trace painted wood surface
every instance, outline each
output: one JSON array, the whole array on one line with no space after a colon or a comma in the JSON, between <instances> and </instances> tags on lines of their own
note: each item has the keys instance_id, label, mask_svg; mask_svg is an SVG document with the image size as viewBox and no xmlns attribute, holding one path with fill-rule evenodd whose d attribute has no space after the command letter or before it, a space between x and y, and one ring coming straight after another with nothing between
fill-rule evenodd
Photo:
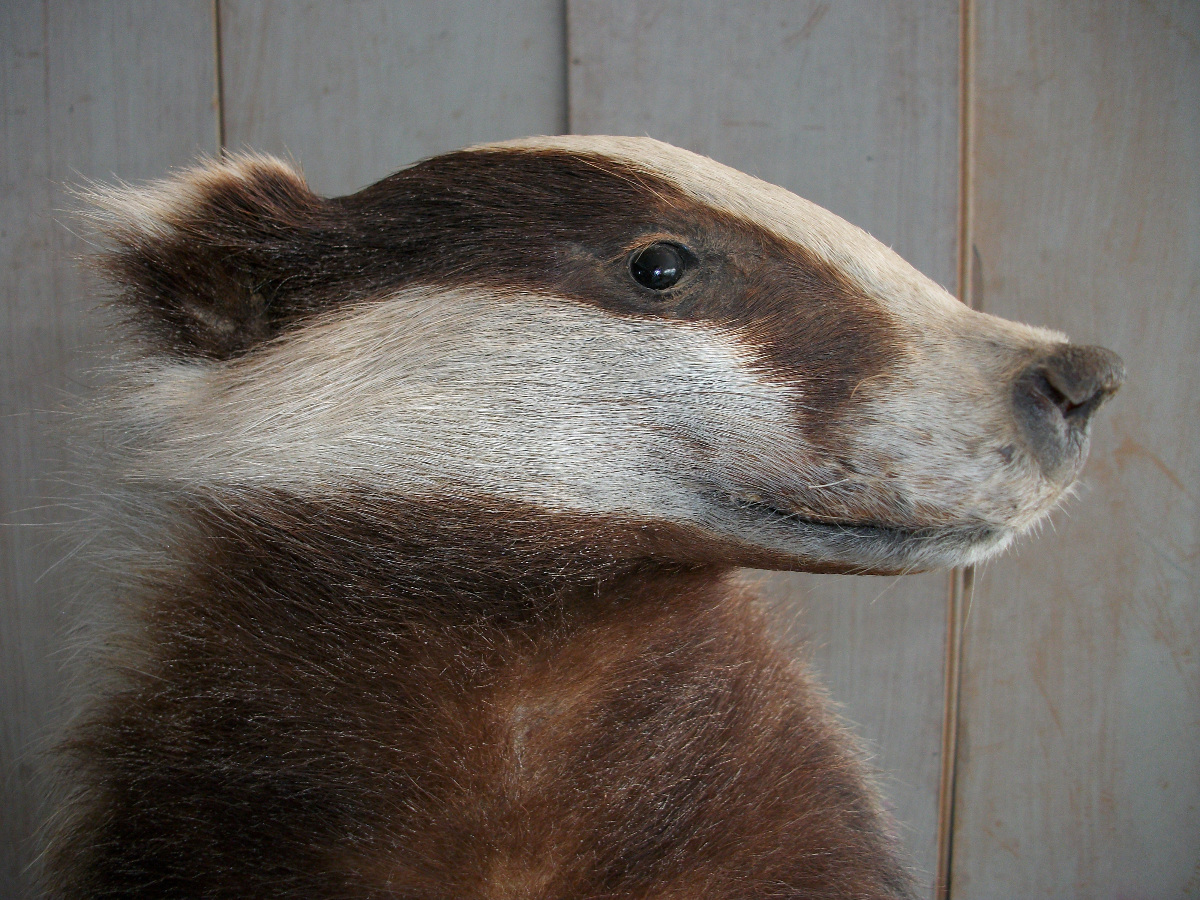
<instances>
[{"instance_id":1,"label":"painted wood surface","mask_svg":"<svg viewBox=\"0 0 1200 900\"><path fill-rule=\"evenodd\" d=\"M608 2L545 0L315 3L220 0L218 42L211 3L199 0L13 0L0 6L3 180L0 196L0 591L0 897L19 897L42 792L36 753L64 706L68 588L57 562L75 489L62 482L63 442L52 428L78 387L85 353L105 353L76 260L85 247L60 221L71 203L62 186L89 178L138 180L215 149L221 127L229 144L292 154L322 193L350 191L418 158L478 141L566 129L572 130L649 134L695 149L794 189L873 232L939 281L954 288L958 158L958 2ZM1080 340L1110 344L1129 362L1130 384L1099 420L1084 492L1037 542L983 571L969 612L954 817L953 897L1200 897L1200 597L1197 513L1200 435L1200 5L1187 2L968 2L976 21L971 235L978 250L977 290L985 310L1061 328ZM763 589L789 632L810 644L816 666L874 754L910 850L929 881L934 864L947 589L944 575L878 580L766 575ZM219 68L225 102L214 102Z\"/></svg>"},{"instance_id":2,"label":"painted wood surface","mask_svg":"<svg viewBox=\"0 0 1200 900\"><path fill-rule=\"evenodd\" d=\"M1200 334L1200 4L988 0L977 5L973 233L981 264L982 306L988 311L1061 329L1081 342L1103 342L1124 355L1130 376L1121 393L1099 417L1083 490L1039 540L983 570L968 621L955 821L953 898L1167 898L1200 896Z\"/></svg>"},{"instance_id":3,"label":"painted wood surface","mask_svg":"<svg viewBox=\"0 0 1200 900\"><path fill-rule=\"evenodd\" d=\"M958 3L800 2L650 3L573 0L568 4L570 125L573 132L646 134L695 150L794 190L872 232L952 290L956 271L958 124ZM857 579L778 575L765 579L764 590L791 622L792 633L810 642L814 664L873 753L907 845L929 893L935 868L938 786L942 724L947 577L943 575Z\"/></svg>"},{"instance_id":4,"label":"painted wood surface","mask_svg":"<svg viewBox=\"0 0 1200 900\"><path fill-rule=\"evenodd\" d=\"M563 10L561 0L500 0L483 4L464 2L408 3L361 0L351 3L305 2L267 3L256 0L220 0L225 136L229 148L249 147L290 156L300 162L313 189L325 194L340 194L362 187L416 160L478 142L564 131L566 102Z\"/></svg>"},{"instance_id":5,"label":"painted wood surface","mask_svg":"<svg viewBox=\"0 0 1200 900\"><path fill-rule=\"evenodd\" d=\"M30 891L23 870L31 860L33 830L42 812L44 747L64 708L67 630L72 620L65 568L56 564L76 538L64 538L61 523L72 518L77 487L63 480L66 466L64 439L57 425L79 391L84 357L104 358L98 319L87 315L95 300L76 260L86 251L68 212L76 204L65 189L86 179L147 179L215 147L213 36L210 5L186 0L124 0L105 2L12 0L0 6L0 95L3 99L0 207L0 272L3 319L0 323L0 605L0 763L3 780L0 807L0 896L17 898Z\"/></svg>"}]
</instances>

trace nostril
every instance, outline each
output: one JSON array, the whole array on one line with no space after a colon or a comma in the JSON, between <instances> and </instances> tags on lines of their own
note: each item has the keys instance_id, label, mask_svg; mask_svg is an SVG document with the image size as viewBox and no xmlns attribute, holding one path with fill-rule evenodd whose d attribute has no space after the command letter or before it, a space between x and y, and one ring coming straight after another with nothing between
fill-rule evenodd
<instances>
[{"instance_id":1,"label":"nostril","mask_svg":"<svg viewBox=\"0 0 1200 900\"><path fill-rule=\"evenodd\" d=\"M1014 403L1018 419L1026 436L1039 452L1061 442L1065 437L1068 421L1076 405L1055 384L1047 370L1039 365L1028 369L1019 377L1015 385Z\"/></svg>"},{"instance_id":2,"label":"nostril","mask_svg":"<svg viewBox=\"0 0 1200 900\"><path fill-rule=\"evenodd\" d=\"M1119 356L1105 348L1062 345L1029 366L1018 377L1015 384L1014 403L1018 421L1030 447L1048 474L1057 472L1067 465L1078 466L1086 452L1088 423L1095 410L1118 390L1124 379L1124 366Z\"/></svg>"},{"instance_id":3,"label":"nostril","mask_svg":"<svg viewBox=\"0 0 1200 900\"><path fill-rule=\"evenodd\" d=\"M1029 389L1039 393L1050 402L1053 406L1057 407L1064 416L1068 416L1074 410L1078 409L1081 404L1073 402L1056 384L1049 373L1040 370L1031 373L1028 384Z\"/></svg>"},{"instance_id":4,"label":"nostril","mask_svg":"<svg viewBox=\"0 0 1200 900\"><path fill-rule=\"evenodd\" d=\"M1042 367L1046 380L1062 398L1063 402L1057 405L1065 414L1086 408L1088 413L1118 390L1124 379L1124 364L1118 355L1104 348L1064 345L1043 361Z\"/></svg>"},{"instance_id":5,"label":"nostril","mask_svg":"<svg viewBox=\"0 0 1200 900\"><path fill-rule=\"evenodd\" d=\"M1039 371L1032 379L1031 387L1044 395L1068 423L1082 425L1112 392L1105 390L1100 386L1081 386L1077 384L1064 384L1064 380L1053 371Z\"/></svg>"}]
</instances>

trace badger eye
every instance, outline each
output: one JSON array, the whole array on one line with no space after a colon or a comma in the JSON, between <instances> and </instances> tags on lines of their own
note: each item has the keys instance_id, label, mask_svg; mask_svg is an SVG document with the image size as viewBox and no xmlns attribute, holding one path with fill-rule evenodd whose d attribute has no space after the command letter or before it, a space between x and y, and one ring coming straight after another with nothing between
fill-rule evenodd
<instances>
[{"instance_id":1,"label":"badger eye","mask_svg":"<svg viewBox=\"0 0 1200 900\"><path fill-rule=\"evenodd\" d=\"M629 267L633 278L642 286L657 291L663 291L675 285L683 275L685 264L685 256L681 248L668 243L655 243L638 251L630 258Z\"/></svg>"}]
</instances>

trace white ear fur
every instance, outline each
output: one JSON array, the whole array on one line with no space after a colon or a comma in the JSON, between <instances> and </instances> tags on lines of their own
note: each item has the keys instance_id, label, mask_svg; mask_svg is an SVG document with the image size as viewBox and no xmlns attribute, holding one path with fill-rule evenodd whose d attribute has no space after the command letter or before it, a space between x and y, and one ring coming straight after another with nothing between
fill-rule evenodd
<instances>
[{"instance_id":1,"label":"white ear fur","mask_svg":"<svg viewBox=\"0 0 1200 900\"><path fill-rule=\"evenodd\" d=\"M202 158L194 165L179 171L171 177L139 185L90 183L76 193L83 206L82 216L100 232L121 243L142 239L157 239L176 236L188 223L205 199L224 191L253 183L267 176L290 182L300 191L309 191L304 177L297 167L269 154L244 152L218 158Z\"/></svg>"}]
</instances>

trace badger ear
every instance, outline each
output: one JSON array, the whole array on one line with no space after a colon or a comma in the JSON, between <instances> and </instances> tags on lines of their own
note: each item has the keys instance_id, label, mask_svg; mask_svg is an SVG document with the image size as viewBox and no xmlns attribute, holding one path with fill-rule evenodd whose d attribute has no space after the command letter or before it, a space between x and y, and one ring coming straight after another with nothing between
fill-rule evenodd
<instances>
[{"instance_id":1,"label":"badger ear","mask_svg":"<svg viewBox=\"0 0 1200 900\"><path fill-rule=\"evenodd\" d=\"M218 160L207 160L166 180L135 188L127 185L92 187L80 193L90 210L85 215L100 235L96 265L117 290L118 299L138 327L152 339L158 350L178 355L219 359L237 355L274 336L304 309L294 285L282 289L290 277L307 272L311 259L309 236L320 221L325 202L309 190L301 174L282 161L265 155L240 155Z\"/></svg>"}]
</instances>

